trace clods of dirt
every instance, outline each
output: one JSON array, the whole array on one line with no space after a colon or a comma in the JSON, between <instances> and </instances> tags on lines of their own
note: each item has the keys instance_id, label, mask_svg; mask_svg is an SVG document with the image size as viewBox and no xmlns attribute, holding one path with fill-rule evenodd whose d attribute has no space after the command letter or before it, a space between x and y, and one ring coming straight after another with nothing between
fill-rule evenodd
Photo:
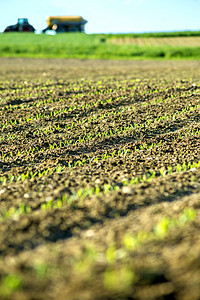
<instances>
[{"instance_id":1,"label":"clods of dirt","mask_svg":"<svg viewBox=\"0 0 200 300\"><path fill-rule=\"evenodd\" d=\"M12 59L0 58L0 85L0 225L0 299L182 299L200 299L200 240L199 236L200 222L200 129L200 109L199 105L200 89L199 75L200 61L123 61Z\"/></svg>"}]
</instances>

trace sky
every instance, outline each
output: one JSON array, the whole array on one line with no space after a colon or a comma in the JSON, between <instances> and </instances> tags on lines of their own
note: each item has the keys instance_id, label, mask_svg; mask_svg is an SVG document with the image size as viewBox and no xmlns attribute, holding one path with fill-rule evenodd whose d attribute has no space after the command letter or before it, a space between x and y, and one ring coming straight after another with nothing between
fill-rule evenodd
<instances>
[{"instance_id":1,"label":"sky","mask_svg":"<svg viewBox=\"0 0 200 300\"><path fill-rule=\"evenodd\" d=\"M174 31L191 30L200 30L200 0L31 0L0 0L0 33L4 30L7 25L14 25L19 17L25 17L29 19L30 24L34 26L36 30L41 30L47 27L46 20L46 16L61 16L74 15L81 16L88 21L85 27L86 33L125 33Z\"/></svg>"}]
</instances>

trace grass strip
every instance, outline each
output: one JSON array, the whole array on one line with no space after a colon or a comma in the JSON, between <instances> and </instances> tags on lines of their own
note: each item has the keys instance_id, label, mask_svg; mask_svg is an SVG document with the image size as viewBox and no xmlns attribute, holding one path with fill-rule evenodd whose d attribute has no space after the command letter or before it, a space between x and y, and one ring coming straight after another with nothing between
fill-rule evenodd
<instances>
[{"instance_id":1,"label":"grass strip","mask_svg":"<svg viewBox=\"0 0 200 300\"><path fill-rule=\"evenodd\" d=\"M74 58L87 59L85 58L94 59L136 59L140 58L147 59L153 59L160 58L169 59L173 58L180 59L182 58L187 59L200 59L200 47L194 47L186 45L185 47L173 46L166 46L162 45L158 46L149 45L151 46L127 45L123 44L121 45L117 45L105 42L112 36L100 35L90 35L74 33L63 34L51 36L52 35L37 35L28 33L10 33L8 34L0 34L0 57L15 57L50 58Z\"/></svg>"}]
</instances>

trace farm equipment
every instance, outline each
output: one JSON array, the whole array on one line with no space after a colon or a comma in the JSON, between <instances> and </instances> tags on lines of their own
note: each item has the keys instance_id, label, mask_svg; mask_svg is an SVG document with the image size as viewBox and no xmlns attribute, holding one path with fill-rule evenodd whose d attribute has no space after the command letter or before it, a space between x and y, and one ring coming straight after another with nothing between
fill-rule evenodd
<instances>
[{"instance_id":1,"label":"farm equipment","mask_svg":"<svg viewBox=\"0 0 200 300\"><path fill-rule=\"evenodd\" d=\"M31 25L29 23L27 18L18 18L18 20L17 24L13 25L11 25L7 26L5 30L3 31L6 32L34 32L35 30L35 28Z\"/></svg>"},{"instance_id":2,"label":"farm equipment","mask_svg":"<svg viewBox=\"0 0 200 300\"><path fill-rule=\"evenodd\" d=\"M47 20L48 27L43 30L43 32L46 32L48 30L53 30L58 33L69 32L84 32L84 26L87 22L86 20L79 16L48 16L46 22Z\"/></svg>"}]
</instances>

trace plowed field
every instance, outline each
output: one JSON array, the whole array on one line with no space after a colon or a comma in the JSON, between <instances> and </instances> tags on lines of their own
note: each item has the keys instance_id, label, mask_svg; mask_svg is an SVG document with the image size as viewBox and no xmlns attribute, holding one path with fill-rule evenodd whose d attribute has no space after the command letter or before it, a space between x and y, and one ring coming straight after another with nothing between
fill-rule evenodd
<instances>
[{"instance_id":1,"label":"plowed field","mask_svg":"<svg viewBox=\"0 0 200 300\"><path fill-rule=\"evenodd\" d=\"M88 299L200 299L200 78L200 61L118 61L15 59L0 59L0 244L0 299Z\"/></svg>"}]
</instances>

